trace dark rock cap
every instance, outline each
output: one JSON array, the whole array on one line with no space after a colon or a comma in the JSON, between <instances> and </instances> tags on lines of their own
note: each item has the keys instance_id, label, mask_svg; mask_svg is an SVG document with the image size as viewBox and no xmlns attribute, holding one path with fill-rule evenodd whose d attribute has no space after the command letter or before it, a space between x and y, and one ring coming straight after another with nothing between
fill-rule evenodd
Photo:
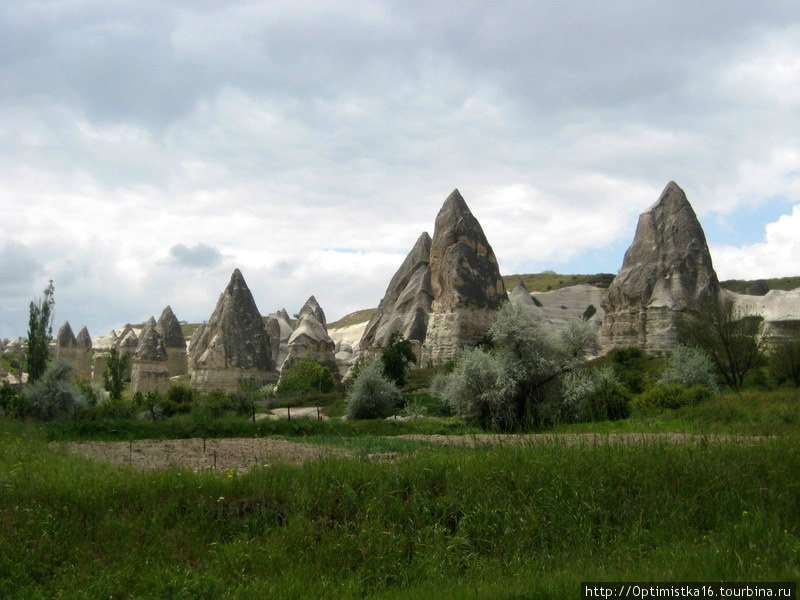
<instances>
[{"instance_id":1,"label":"dark rock cap","mask_svg":"<svg viewBox=\"0 0 800 600\"><path fill-rule=\"evenodd\" d=\"M499 272L498 262L480 224L471 212L459 191L455 189L447 198L437 216L430 254L431 280L434 299L433 312L459 307L498 308L507 297L504 284Z\"/></svg>"},{"instance_id":2,"label":"dark rock cap","mask_svg":"<svg viewBox=\"0 0 800 600\"><path fill-rule=\"evenodd\" d=\"M156 327L150 327L143 333L133 357L137 360L167 361L167 353L162 339L158 332Z\"/></svg>"},{"instance_id":3,"label":"dark rock cap","mask_svg":"<svg viewBox=\"0 0 800 600\"><path fill-rule=\"evenodd\" d=\"M84 326L80 331L76 339L76 343L77 347L88 349L92 348L92 342L91 337L86 326Z\"/></svg>"},{"instance_id":4,"label":"dark rock cap","mask_svg":"<svg viewBox=\"0 0 800 600\"><path fill-rule=\"evenodd\" d=\"M167 305L163 310L157 322L156 327L164 343L165 347L170 348L177 348L186 349L186 342L180 324L169 305Z\"/></svg>"},{"instance_id":5,"label":"dark rock cap","mask_svg":"<svg viewBox=\"0 0 800 600\"><path fill-rule=\"evenodd\" d=\"M66 321L61 327L58 332L57 339L57 346L63 348L72 348L76 347L77 343L74 333L68 321Z\"/></svg>"},{"instance_id":6,"label":"dark rock cap","mask_svg":"<svg viewBox=\"0 0 800 600\"><path fill-rule=\"evenodd\" d=\"M425 340L433 296L431 285L430 252L432 240L427 232L423 232L418 239L398 270L393 276L379 305L365 329L360 345L362 349L385 346L392 332L399 331L407 339L421 342Z\"/></svg>"}]
</instances>

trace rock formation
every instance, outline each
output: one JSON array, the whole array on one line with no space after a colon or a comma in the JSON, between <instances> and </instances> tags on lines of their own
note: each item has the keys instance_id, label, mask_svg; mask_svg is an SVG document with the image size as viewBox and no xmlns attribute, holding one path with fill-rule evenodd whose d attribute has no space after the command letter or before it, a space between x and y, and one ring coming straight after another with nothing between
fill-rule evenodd
<instances>
[{"instance_id":1,"label":"rock formation","mask_svg":"<svg viewBox=\"0 0 800 600\"><path fill-rule=\"evenodd\" d=\"M78 377L86 381L92 381L92 365L93 343L87 327L84 326L79 332L76 338L76 359L75 368Z\"/></svg>"},{"instance_id":2,"label":"rock formation","mask_svg":"<svg viewBox=\"0 0 800 600\"><path fill-rule=\"evenodd\" d=\"M367 325L359 345L359 350L369 356L377 354L381 348L385 347L392 333L398 330L406 339L416 342L418 349L425 342L433 297L430 262L431 238L427 232L423 232L418 239L398 270L392 278L378 307Z\"/></svg>"},{"instance_id":3,"label":"rock formation","mask_svg":"<svg viewBox=\"0 0 800 600\"><path fill-rule=\"evenodd\" d=\"M132 359L131 392L146 394L150 392L165 394L169 386L168 354L161 336L156 326L151 326L144 329L137 348Z\"/></svg>"},{"instance_id":4,"label":"rock formation","mask_svg":"<svg viewBox=\"0 0 800 600\"><path fill-rule=\"evenodd\" d=\"M603 307L605 315L601 328L601 341L604 352L621 347L636 346L649 352L669 350L677 345L675 318L683 310L697 308L701 303L718 297L720 288L702 228L682 189L671 181L665 188L657 202L640 215L633 243L626 252L621 270L610 286Z\"/></svg>"},{"instance_id":5,"label":"rock formation","mask_svg":"<svg viewBox=\"0 0 800 600\"><path fill-rule=\"evenodd\" d=\"M156 328L163 342L167 355L167 364L170 378L188 373L187 350L186 342L179 322L168 304L163 310L156 324Z\"/></svg>"},{"instance_id":6,"label":"rock formation","mask_svg":"<svg viewBox=\"0 0 800 600\"><path fill-rule=\"evenodd\" d=\"M504 285L494 253L479 223L470 211L458 190L454 190L446 200L437 216L430 254L431 284L433 294L432 311L423 348L423 362L430 360L435 364L452 360L463 347L473 345L484 337L494 317L496 310L507 297Z\"/></svg>"},{"instance_id":7,"label":"rock formation","mask_svg":"<svg viewBox=\"0 0 800 600\"><path fill-rule=\"evenodd\" d=\"M282 375L298 360L304 358L310 358L329 368L334 376L338 378L339 373L334 354L335 344L328 334L324 313L313 295L312 295L301 309L297 323L293 332L288 341L288 354L280 369Z\"/></svg>"},{"instance_id":8,"label":"rock formation","mask_svg":"<svg viewBox=\"0 0 800 600\"><path fill-rule=\"evenodd\" d=\"M118 351L120 356L125 355L129 356L128 364L125 370L124 377L125 380L130 380L132 364L132 358L138 346L139 341L138 337L131 326L127 325L118 339L116 345Z\"/></svg>"},{"instance_id":9,"label":"rock formation","mask_svg":"<svg viewBox=\"0 0 800 600\"><path fill-rule=\"evenodd\" d=\"M291 320L285 309L281 310L265 317L265 326L271 341L271 354L275 365L282 365L288 354L288 342L294 330Z\"/></svg>"},{"instance_id":10,"label":"rock formation","mask_svg":"<svg viewBox=\"0 0 800 600\"><path fill-rule=\"evenodd\" d=\"M65 359L74 365L75 361L74 358L76 345L77 345L76 339L72 329L68 321L67 320L60 328L56 337L56 359Z\"/></svg>"},{"instance_id":11,"label":"rock formation","mask_svg":"<svg viewBox=\"0 0 800 600\"><path fill-rule=\"evenodd\" d=\"M230 392L237 389L240 381L249 379L254 380L260 385L276 381L277 375L270 354L270 342L261 317L252 295L240 271L236 269L232 274L230 282L220 297L213 313L207 323L197 329L190 344L189 359L192 386L203 392L217 390Z\"/></svg>"},{"instance_id":12,"label":"rock formation","mask_svg":"<svg viewBox=\"0 0 800 600\"><path fill-rule=\"evenodd\" d=\"M532 298L530 292L525 285L521 278L512 291L508 295L510 303L523 307L528 308L533 311L536 311L537 307Z\"/></svg>"}]
</instances>

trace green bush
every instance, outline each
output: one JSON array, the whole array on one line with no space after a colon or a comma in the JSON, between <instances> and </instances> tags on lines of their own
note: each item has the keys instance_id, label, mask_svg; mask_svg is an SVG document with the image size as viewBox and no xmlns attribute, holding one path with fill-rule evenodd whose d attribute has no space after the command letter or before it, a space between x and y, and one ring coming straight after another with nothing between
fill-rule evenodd
<instances>
[{"instance_id":1,"label":"green bush","mask_svg":"<svg viewBox=\"0 0 800 600\"><path fill-rule=\"evenodd\" d=\"M189 413L192 409L192 403L185 403L179 404L168 397L159 402L158 407L157 407L161 414L166 417L170 417L179 414Z\"/></svg>"},{"instance_id":2,"label":"green bush","mask_svg":"<svg viewBox=\"0 0 800 600\"><path fill-rule=\"evenodd\" d=\"M349 419L369 419L384 418L391 415L402 399L402 395L394 382L384 376L382 362L378 359L364 365L358 377L353 383L347 397L347 403L346 414Z\"/></svg>"},{"instance_id":3,"label":"green bush","mask_svg":"<svg viewBox=\"0 0 800 600\"><path fill-rule=\"evenodd\" d=\"M187 404L191 404L195 399L196 392L187 385L181 384L172 384L167 391L166 399L173 403L180 405Z\"/></svg>"},{"instance_id":4,"label":"green bush","mask_svg":"<svg viewBox=\"0 0 800 600\"><path fill-rule=\"evenodd\" d=\"M327 393L334 389L336 382L329 368L310 358L304 358L294 362L282 377L276 389L276 393L283 396L288 394L301 395L320 392Z\"/></svg>"},{"instance_id":5,"label":"green bush","mask_svg":"<svg viewBox=\"0 0 800 600\"><path fill-rule=\"evenodd\" d=\"M587 395L583 403L583 413L586 418L593 421L627 419L630 415L631 396L624 385L612 379L604 379Z\"/></svg>"},{"instance_id":6,"label":"green bush","mask_svg":"<svg viewBox=\"0 0 800 600\"><path fill-rule=\"evenodd\" d=\"M718 386L714 366L708 354L700 348L680 344L671 353L668 365L661 373L657 383L661 385L679 385L687 388L697 385L702 385L714 392L718 392Z\"/></svg>"},{"instance_id":7,"label":"green bush","mask_svg":"<svg viewBox=\"0 0 800 600\"><path fill-rule=\"evenodd\" d=\"M230 397L221 391L214 391L200 395L193 411L202 417L219 418L225 414L236 409L236 405Z\"/></svg>"},{"instance_id":8,"label":"green bush","mask_svg":"<svg viewBox=\"0 0 800 600\"><path fill-rule=\"evenodd\" d=\"M24 404L22 396L17 388L8 384L5 380L0 387L0 408L5 416L20 416L24 411Z\"/></svg>"},{"instance_id":9,"label":"green bush","mask_svg":"<svg viewBox=\"0 0 800 600\"><path fill-rule=\"evenodd\" d=\"M37 381L26 386L23 392L25 399L25 414L36 419L44 421L65 417L76 417L79 410L87 405L86 398L78 388L69 381L73 370L72 365L67 361L60 359L51 365Z\"/></svg>"},{"instance_id":10,"label":"green bush","mask_svg":"<svg viewBox=\"0 0 800 600\"><path fill-rule=\"evenodd\" d=\"M688 387L672 384L670 385L656 385L643 393L633 400L633 406L642 409L650 409L654 408L665 409L674 409L686 406L692 406L709 399L713 396L713 392L705 386L699 385Z\"/></svg>"}]
</instances>

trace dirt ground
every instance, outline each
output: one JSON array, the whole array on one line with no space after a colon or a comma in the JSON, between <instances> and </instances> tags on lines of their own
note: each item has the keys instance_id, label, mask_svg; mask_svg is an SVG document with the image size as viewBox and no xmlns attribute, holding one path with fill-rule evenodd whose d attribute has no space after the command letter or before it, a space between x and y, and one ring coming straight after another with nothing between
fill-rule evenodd
<instances>
[{"instance_id":1,"label":"dirt ground","mask_svg":"<svg viewBox=\"0 0 800 600\"><path fill-rule=\"evenodd\" d=\"M346 449L272 439L231 438L225 439L192 439L159 441L143 440L128 442L82 442L50 443L52 449L60 448L95 459L145 470L161 469L176 466L198 470L213 470L242 473L252 468L281 463L301 464L306 461L332 456L353 456L352 452ZM411 434L392 438L426 442L448 446L471 447L490 445L582 444L592 446L611 443L686 443L755 442L765 439L742 436L709 436L686 434L662 433L588 434L530 434L512 435L480 434L456 436ZM376 460L386 460L387 456L371 455Z\"/></svg>"},{"instance_id":2,"label":"dirt ground","mask_svg":"<svg viewBox=\"0 0 800 600\"><path fill-rule=\"evenodd\" d=\"M81 442L51 443L50 447L54 449L63 448L69 452L80 454L96 460L128 465L141 470L152 470L178 466L191 469L244 472L251 468L280 463L300 464L306 461L332 456L347 456L352 454L348 450L272 439L231 438L227 439L209 439L193 438L167 441L142 440L130 442Z\"/></svg>"}]
</instances>

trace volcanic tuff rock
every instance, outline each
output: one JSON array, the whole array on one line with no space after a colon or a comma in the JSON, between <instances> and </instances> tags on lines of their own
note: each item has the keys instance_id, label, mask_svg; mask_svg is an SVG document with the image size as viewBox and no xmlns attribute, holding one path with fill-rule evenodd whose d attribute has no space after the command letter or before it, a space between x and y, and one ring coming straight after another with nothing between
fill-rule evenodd
<instances>
[{"instance_id":1,"label":"volcanic tuff rock","mask_svg":"<svg viewBox=\"0 0 800 600\"><path fill-rule=\"evenodd\" d=\"M446 200L437 216L430 254L431 281L433 295L432 310L422 354L422 362L430 360L436 364L454 359L461 348L477 343L486 333L501 302L507 299L505 288L494 253L478 221L472 214L458 190L454 190Z\"/></svg>"},{"instance_id":2,"label":"volcanic tuff rock","mask_svg":"<svg viewBox=\"0 0 800 600\"><path fill-rule=\"evenodd\" d=\"M282 365L288 354L288 342L294 330L290 317L284 308L277 312L269 315L265 318L265 326L270 336L272 357L275 365Z\"/></svg>"},{"instance_id":3,"label":"volcanic tuff rock","mask_svg":"<svg viewBox=\"0 0 800 600\"><path fill-rule=\"evenodd\" d=\"M132 357L131 389L132 393L140 392L144 394L151 392L166 393L169 386L169 374L167 360L167 352L162 338L156 326L154 325L144 329L136 351Z\"/></svg>"},{"instance_id":4,"label":"volcanic tuff rock","mask_svg":"<svg viewBox=\"0 0 800 600\"><path fill-rule=\"evenodd\" d=\"M335 344L327 332L325 316L315 298L311 296L299 313L299 318L295 328L288 341L288 355L281 367L281 376L298 360L304 358L310 358L329 368L334 377L338 377L339 372L334 355Z\"/></svg>"},{"instance_id":5,"label":"volcanic tuff rock","mask_svg":"<svg viewBox=\"0 0 800 600\"><path fill-rule=\"evenodd\" d=\"M82 344L79 348L78 342L68 321L61 326L58 332L56 339L56 358L65 360L73 366L73 377L77 379L82 379L89 380L91 376L91 368L90 364L91 356L91 340L89 340L88 349L85 345L85 341L82 337Z\"/></svg>"},{"instance_id":6,"label":"volcanic tuff rock","mask_svg":"<svg viewBox=\"0 0 800 600\"><path fill-rule=\"evenodd\" d=\"M261 317L252 295L240 271L236 269L232 274L230 282L220 297L215 309L208 322L196 330L190 345L190 369L192 386L201 391L221 390L229 392L237 390L240 380L252 379L261 384L273 382L278 378L270 354L270 342Z\"/></svg>"},{"instance_id":7,"label":"volcanic tuff rock","mask_svg":"<svg viewBox=\"0 0 800 600\"><path fill-rule=\"evenodd\" d=\"M421 344L425 341L433 298L430 261L431 239L427 232L423 232L390 282L384 296L375 312L367 325L359 345L360 351L374 354L386 345L391 334L397 330L407 339Z\"/></svg>"},{"instance_id":8,"label":"volcanic tuff rock","mask_svg":"<svg viewBox=\"0 0 800 600\"><path fill-rule=\"evenodd\" d=\"M531 296L530 292L525 285L521 278L519 279L517 284L508 296L511 303L520 306L529 308L534 311L537 308Z\"/></svg>"},{"instance_id":9,"label":"volcanic tuff rock","mask_svg":"<svg viewBox=\"0 0 800 600\"><path fill-rule=\"evenodd\" d=\"M84 326L79 332L76 338L76 360L75 367L78 377L90 381L92 377L92 366L93 344L88 329Z\"/></svg>"},{"instance_id":10,"label":"volcanic tuff rock","mask_svg":"<svg viewBox=\"0 0 800 600\"><path fill-rule=\"evenodd\" d=\"M125 332L117 341L116 346L120 355L129 355L130 357L128 364L125 370L124 377L126 380L131 378L132 356L135 352L138 346L139 339L131 326L127 325L124 331Z\"/></svg>"},{"instance_id":11,"label":"volcanic tuff rock","mask_svg":"<svg viewBox=\"0 0 800 600\"><path fill-rule=\"evenodd\" d=\"M156 329L163 341L167 354L167 363L170 377L182 375L188 373L187 352L187 348L185 339L179 322L169 305L163 309L156 325Z\"/></svg>"},{"instance_id":12,"label":"volcanic tuff rock","mask_svg":"<svg viewBox=\"0 0 800 600\"><path fill-rule=\"evenodd\" d=\"M610 286L603 307L606 313L601 328L601 340L604 351L627 346L637 346L649 352L673 349L677 343L675 321L677 314L686 309L697 308L702 302L719 297L720 288L702 228L682 189L671 181L665 188L657 202L640 215L633 243L626 252L621 270Z\"/></svg>"},{"instance_id":13,"label":"volcanic tuff rock","mask_svg":"<svg viewBox=\"0 0 800 600\"><path fill-rule=\"evenodd\" d=\"M61 349L64 348L75 348L77 344L75 336L71 327L67 320L60 328L56 339L57 343L57 348Z\"/></svg>"}]
</instances>

